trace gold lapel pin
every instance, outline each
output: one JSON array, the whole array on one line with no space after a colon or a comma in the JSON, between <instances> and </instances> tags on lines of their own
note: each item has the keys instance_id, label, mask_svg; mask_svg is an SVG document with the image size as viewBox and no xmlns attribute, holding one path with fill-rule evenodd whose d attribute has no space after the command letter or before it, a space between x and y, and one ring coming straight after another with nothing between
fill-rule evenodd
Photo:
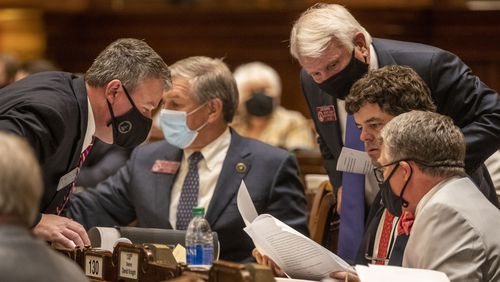
<instances>
[{"instance_id":1,"label":"gold lapel pin","mask_svg":"<svg viewBox=\"0 0 500 282\"><path fill-rule=\"evenodd\" d=\"M238 163L236 166L236 171L239 173L243 173L245 172L247 168L245 164L243 163Z\"/></svg>"}]
</instances>

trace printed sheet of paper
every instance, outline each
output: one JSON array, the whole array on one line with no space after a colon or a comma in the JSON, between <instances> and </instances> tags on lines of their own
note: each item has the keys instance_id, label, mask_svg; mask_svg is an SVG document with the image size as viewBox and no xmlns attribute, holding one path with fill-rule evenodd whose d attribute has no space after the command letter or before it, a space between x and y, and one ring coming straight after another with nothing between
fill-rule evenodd
<instances>
[{"instance_id":1,"label":"printed sheet of paper","mask_svg":"<svg viewBox=\"0 0 500 282\"><path fill-rule=\"evenodd\" d=\"M345 271L348 269L354 271L346 262L336 255L307 237L303 235L279 220L268 214L264 214L254 217L257 213L249 195L246 186L242 184L238 193L238 207L245 222L250 222L244 229L252 239L257 249L263 254L268 256L280 266L291 278L300 279L319 280L328 276L331 271Z\"/></svg>"},{"instance_id":2,"label":"printed sheet of paper","mask_svg":"<svg viewBox=\"0 0 500 282\"><path fill-rule=\"evenodd\" d=\"M357 274L361 282L376 282L380 281L389 282L399 282L403 281L408 282L418 282L422 281L431 282L448 282L450 281L445 273L431 270L407 268L401 267L381 265L371 265L367 266L361 265L356 265Z\"/></svg>"},{"instance_id":3,"label":"printed sheet of paper","mask_svg":"<svg viewBox=\"0 0 500 282\"><path fill-rule=\"evenodd\" d=\"M340 155L338 160L336 169L339 171L349 172L353 173L366 174L372 173L374 167L368 154L364 151L360 151L345 147L343 147Z\"/></svg>"}]
</instances>

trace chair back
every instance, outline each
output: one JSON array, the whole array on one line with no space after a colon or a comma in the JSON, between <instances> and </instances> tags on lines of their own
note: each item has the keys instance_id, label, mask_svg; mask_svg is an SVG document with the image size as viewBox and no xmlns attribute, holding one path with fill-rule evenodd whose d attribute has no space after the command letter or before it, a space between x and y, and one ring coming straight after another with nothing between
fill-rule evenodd
<instances>
[{"instance_id":1,"label":"chair back","mask_svg":"<svg viewBox=\"0 0 500 282\"><path fill-rule=\"evenodd\" d=\"M337 200L331 184L329 181L323 181L315 192L310 213L309 221L308 225L311 239L332 251L335 253L338 239L339 223L339 218L336 209Z\"/></svg>"}]
</instances>

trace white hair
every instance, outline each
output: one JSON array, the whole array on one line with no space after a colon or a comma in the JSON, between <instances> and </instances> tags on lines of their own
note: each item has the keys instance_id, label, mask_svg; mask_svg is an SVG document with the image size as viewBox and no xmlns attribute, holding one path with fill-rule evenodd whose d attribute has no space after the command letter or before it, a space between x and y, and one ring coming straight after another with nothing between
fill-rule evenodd
<instances>
[{"instance_id":1,"label":"white hair","mask_svg":"<svg viewBox=\"0 0 500 282\"><path fill-rule=\"evenodd\" d=\"M364 34L367 47L371 44L372 40L370 35L359 23L345 7L337 4L330 4L318 3L306 10L295 23L292 29L290 39L290 51L292 56L298 60L304 57L316 58L320 57L330 44L336 44L352 50L354 46L353 40L356 33L360 32Z\"/></svg>"},{"instance_id":2,"label":"white hair","mask_svg":"<svg viewBox=\"0 0 500 282\"><path fill-rule=\"evenodd\" d=\"M43 189L43 184L41 172L37 159L35 157L33 150L24 139L16 135L0 132L0 172L0 214L13 217L15 221L29 227L33 225L36 215L39 210L39 202L41 198Z\"/></svg>"},{"instance_id":3,"label":"white hair","mask_svg":"<svg viewBox=\"0 0 500 282\"><path fill-rule=\"evenodd\" d=\"M268 65L261 62L252 62L245 64L241 65L235 69L233 75L236 81L240 95L242 95L249 88L260 87L264 84L269 92L268 94L273 97L277 97L281 96L282 87L281 82L279 75L276 70ZM257 90L256 88L251 90Z\"/></svg>"}]
</instances>

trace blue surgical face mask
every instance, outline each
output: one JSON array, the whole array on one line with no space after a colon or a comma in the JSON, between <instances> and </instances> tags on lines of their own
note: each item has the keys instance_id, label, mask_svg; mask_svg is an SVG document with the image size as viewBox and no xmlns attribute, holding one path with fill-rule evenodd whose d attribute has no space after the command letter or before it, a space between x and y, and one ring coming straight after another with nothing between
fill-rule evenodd
<instances>
[{"instance_id":1,"label":"blue surgical face mask","mask_svg":"<svg viewBox=\"0 0 500 282\"><path fill-rule=\"evenodd\" d=\"M187 116L194 113L207 104L205 103L192 111L188 113L181 111L162 109L160 113L160 125L165 138L168 143L179 148L183 149L189 147L196 138L198 136L198 132L208 123L208 121L197 129L192 131L187 125Z\"/></svg>"}]
</instances>

